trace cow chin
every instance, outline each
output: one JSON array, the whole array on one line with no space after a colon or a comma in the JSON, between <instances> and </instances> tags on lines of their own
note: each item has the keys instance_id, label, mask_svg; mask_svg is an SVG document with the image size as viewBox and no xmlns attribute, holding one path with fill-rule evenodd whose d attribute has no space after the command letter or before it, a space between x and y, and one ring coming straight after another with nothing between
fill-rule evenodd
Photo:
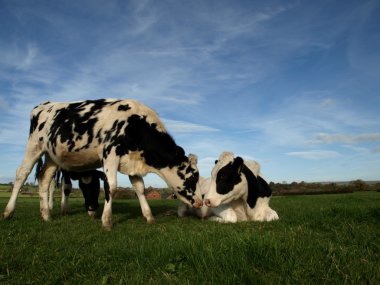
<instances>
[{"instance_id":1,"label":"cow chin","mask_svg":"<svg viewBox=\"0 0 380 285\"><path fill-rule=\"evenodd\" d=\"M198 209L202 207L203 206L203 202L202 201L199 197L195 196L193 196L194 202L195 203L193 203L181 195L177 193L177 197L178 197L180 201L190 206Z\"/></svg>"}]
</instances>

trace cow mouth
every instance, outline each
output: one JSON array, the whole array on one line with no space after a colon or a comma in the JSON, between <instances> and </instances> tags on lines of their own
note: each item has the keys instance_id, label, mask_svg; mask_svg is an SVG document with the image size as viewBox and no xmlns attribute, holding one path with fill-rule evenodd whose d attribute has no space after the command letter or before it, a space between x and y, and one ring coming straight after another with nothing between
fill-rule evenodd
<instances>
[{"instance_id":1,"label":"cow mouth","mask_svg":"<svg viewBox=\"0 0 380 285\"><path fill-rule=\"evenodd\" d=\"M211 199L205 199L204 203L207 207L214 208L218 207L220 203L219 202L217 206L216 203L213 203L209 200Z\"/></svg>"},{"instance_id":2,"label":"cow mouth","mask_svg":"<svg viewBox=\"0 0 380 285\"><path fill-rule=\"evenodd\" d=\"M203 205L203 201L197 197L195 197L194 202L192 205L194 208L198 209L202 207Z\"/></svg>"}]
</instances>

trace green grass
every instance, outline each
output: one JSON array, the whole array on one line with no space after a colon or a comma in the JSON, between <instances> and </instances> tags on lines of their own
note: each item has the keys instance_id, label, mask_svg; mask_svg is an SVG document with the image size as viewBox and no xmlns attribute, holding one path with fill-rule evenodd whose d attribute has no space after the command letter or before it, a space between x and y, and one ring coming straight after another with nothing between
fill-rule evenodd
<instances>
[{"instance_id":1,"label":"green grass","mask_svg":"<svg viewBox=\"0 0 380 285\"><path fill-rule=\"evenodd\" d=\"M38 198L20 198L13 219L0 222L0 284L380 284L379 258L380 246L380 193L371 192L349 194L306 196L274 197L270 203L280 216L280 221L268 223L248 222L236 224L221 224L190 218L178 218L169 211L176 209L177 201L149 201L156 219L156 224L148 225L142 217L138 202L134 200L117 200L114 204L114 229L110 232L102 231L100 219L90 219L85 213L82 199L71 199L70 215L63 217L59 215L59 202L56 198L52 222L45 223L40 219ZM0 196L0 211L4 209L8 199Z\"/></svg>"}]
</instances>

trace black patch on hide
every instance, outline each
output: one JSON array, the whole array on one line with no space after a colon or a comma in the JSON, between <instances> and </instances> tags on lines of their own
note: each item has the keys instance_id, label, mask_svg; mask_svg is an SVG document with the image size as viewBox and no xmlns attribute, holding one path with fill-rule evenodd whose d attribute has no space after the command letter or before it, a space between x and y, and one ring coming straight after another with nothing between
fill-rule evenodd
<instances>
[{"instance_id":1,"label":"black patch on hide","mask_svg":"<svg viewBox=\"0 0 380 285\"><path fill-rule=\"evenodd\" d=\"M245 176L248 184L247 187L248 187L248 191L247 202L250 207L250 208L254 208L259 197L263 198L266 197L270 197L271 195L271 190L269 186L265 180L261 177L260 176L256 177L252 171L245 165L243 165L242 172Z\"/></svg>"}]
</instances>

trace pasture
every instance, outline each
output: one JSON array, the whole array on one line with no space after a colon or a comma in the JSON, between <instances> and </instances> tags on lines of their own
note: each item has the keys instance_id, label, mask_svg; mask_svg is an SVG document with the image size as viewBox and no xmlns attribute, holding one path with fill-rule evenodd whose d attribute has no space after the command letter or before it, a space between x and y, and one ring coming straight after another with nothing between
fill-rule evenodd
<instances>
[{"instance_id":1,"label":"pasture","mask_svg":"<svg viewBox=\"0 0 380 285\"><path fill-rule=\"evenodd\" d=\"M71 199L69 216L61 216L59 212L59 199L55 199L53 221L47 223L42 221L39 215L39 198L19 197L14 217L10 220L0 220L0 284L380 284L379 254L380 250L380 192L356 192L351 194L274 197L271 202L271 207L278 212L281 220L269 223L248 222L237 224L221 224L190 218L178 218L173 213L178 203L174 200L153 200L149 201L156 219L156 224L148 225L143 218L137 200L116 200L113 209L114 229L110 232L102 231L100 219L90 219L85 212L82 198ZM3 211L8 199L7 193L0 196L0 210Z\"/></svg>"}]
</instances>

